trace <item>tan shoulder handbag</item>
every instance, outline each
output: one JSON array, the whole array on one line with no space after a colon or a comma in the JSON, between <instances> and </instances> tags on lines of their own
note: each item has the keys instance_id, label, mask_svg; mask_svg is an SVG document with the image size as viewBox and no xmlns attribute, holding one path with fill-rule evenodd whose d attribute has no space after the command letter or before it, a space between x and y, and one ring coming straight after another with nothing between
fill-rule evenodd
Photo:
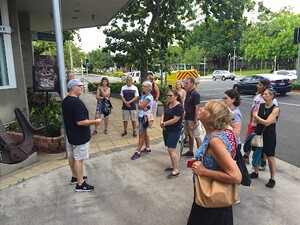
<instances>
[{"instance_id":1,"label":"tan shoulder handbag","mask_svg":"<svg viewBox=\"0 0 300 225\"><path fill-rule=\"evenodd\" d=\"M207 208L216 208L227 207L232 205L236 202L238 197L237 184L226 183L221 181L216 180L212 178L204 176L195 175L195 203L200 206ZM207 151L207 147L206 149L202 155L202 161Z\"/></svg>"}]
</instances>

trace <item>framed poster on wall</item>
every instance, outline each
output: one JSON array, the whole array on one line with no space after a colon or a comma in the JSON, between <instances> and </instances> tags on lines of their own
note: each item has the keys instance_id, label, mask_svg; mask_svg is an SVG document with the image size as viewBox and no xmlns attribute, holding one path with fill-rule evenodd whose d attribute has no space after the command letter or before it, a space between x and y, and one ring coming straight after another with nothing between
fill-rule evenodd
<instances>
[{"instance_id":1,"label":"framed poster on wall","mask_svg":"<svg viewBox=\"0 0 300 225\"><path fill-rule=\"evenodd\" d=\"M59 90L59 83L58 72L57 61L56 56L44 55L39 55L35 56L35 64L33 70L33 87L34 91L39 92L58 92Z\"/></svg>"}]
</instances>

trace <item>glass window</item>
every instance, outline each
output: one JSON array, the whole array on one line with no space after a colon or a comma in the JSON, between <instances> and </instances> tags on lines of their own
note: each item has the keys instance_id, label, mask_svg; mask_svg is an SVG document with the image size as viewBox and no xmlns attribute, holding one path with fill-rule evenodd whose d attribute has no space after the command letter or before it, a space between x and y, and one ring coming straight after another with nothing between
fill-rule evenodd
<instances>
[{"instance_id":1,"label":"glass window","mask_svg":"<svg viewBox=\"0 0 300 225\"><path fill-rule=\"evenodd\" d=\"M4 86L9 85L8 80L7 65L6 61L5 50L4 43L3 34L0 34L0 86Z\"/></svg>"},{"instance_id":2,"label":"glass window","mask_svg":"<svg viewBox=\"0 0 300 225\"><path fill-rule=\"evenodd\" d=\"M14 63L12 46L11 37L11 29L9 21L8 9L7 4L7 0L0 0L0 89L5 89L16 88L16 81Z\"/></svg>"}]
</instances>

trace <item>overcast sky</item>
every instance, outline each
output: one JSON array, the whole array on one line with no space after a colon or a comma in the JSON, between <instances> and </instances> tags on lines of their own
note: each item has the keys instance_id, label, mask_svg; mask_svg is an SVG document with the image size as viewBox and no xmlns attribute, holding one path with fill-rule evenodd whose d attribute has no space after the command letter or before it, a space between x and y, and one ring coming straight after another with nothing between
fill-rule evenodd
<instances>
[{"instance_id":1,"label":"overcast sky","mask_svg":"<svg viewBox=\"0 0 300 225\"><path fill-rule=\"evenodd\" d=\"M82 50L87 53L100 47L102 48L105 47L105 36L102 31L104 29L103 26L100 30L96 28L90 28L80 29L79 33L81 38L81 43L77 43L77 45L81 46ZM300 0L264 0L264 5L269 8L270 8L274 11L278 11L279 10L283 7L285 6L289 6L293 7L296 13L300 13Z\"/></svg>"}]
</instances>

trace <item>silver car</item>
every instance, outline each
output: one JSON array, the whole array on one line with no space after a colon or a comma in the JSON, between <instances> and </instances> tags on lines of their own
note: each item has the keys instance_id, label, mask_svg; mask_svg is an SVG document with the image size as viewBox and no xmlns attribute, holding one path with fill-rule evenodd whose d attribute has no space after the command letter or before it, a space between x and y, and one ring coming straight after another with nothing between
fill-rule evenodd
<instances>
[{"instance_id":1,"label":"silver car","mask_svg":"<svg viewBox=\"0 0 300 225\"><path fill-rule=\"evenodd\" d=\"M297 71L295 70L277 70L279 71L274 71L273 74L278 75L284 75L288 77L290 78L288 79L295 80L297 79Z\"/></svg>"},{"instance_id":2,"label":"silver car","mask_svg":"<svg viewBox=\"0 0 300 225\"><path fill-rule=\"evenodd\" d=\"M215 70L212 75L212 78L215 82L218 79L222 79L220 80L225 81L227 79L235 80L233 79L235 79L235 75L226 70Z\"/></svg>"}]
</instances>

